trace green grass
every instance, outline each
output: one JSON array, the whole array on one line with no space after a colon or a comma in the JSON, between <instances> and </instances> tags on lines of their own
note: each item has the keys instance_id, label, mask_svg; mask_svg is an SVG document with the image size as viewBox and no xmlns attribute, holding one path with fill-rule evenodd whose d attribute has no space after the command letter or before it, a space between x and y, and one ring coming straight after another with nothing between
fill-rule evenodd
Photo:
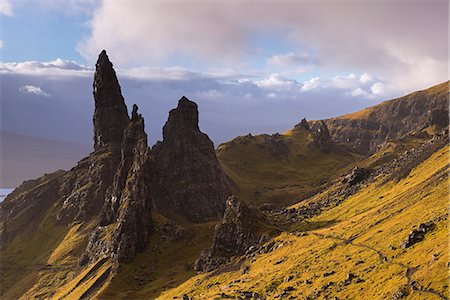
<instances>
[{"instance_id":1,"label":"green grass","mask_svg":"<svg viewBox=\"0 0 450 300\"><path fill-rule=\"evenodd\" d=\"M288 205L309 197L322 188L327 181L335 178L348 169L362 157L341 151L326 153L314 148L311 135L302 130L288 135L279 135L275 139L287 146L285 155L274 156L272 152L271 139L275 138L265 135L240 137L219 146L217 154L225 172L234 182L233 192L240 199L258 204L269 202L282 206Z\"/></svg>"}]
</instances>

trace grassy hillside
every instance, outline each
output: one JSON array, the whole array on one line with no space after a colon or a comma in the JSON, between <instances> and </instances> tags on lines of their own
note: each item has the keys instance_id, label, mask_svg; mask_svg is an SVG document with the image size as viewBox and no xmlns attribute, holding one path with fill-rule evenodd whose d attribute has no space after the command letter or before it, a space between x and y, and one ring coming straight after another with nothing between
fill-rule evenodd
<instances>
[{"instance_id":1,"label":"grassy hillside","mask_svg":"<svg viewBox=\"0 0 450 300\"><path fill-rule=\"evenodd\" d=\"M235 182L234 193L240 199L258 204L270 202L280 206L292 204L308 197L320 190L326 182L337 177L343 172L349 169L354 162L358 161L362 157L343 151L342 149L328 153L323 152L314 147L311 133L305 130L301 130L280 135L281 134L272 135L242 136L218 146L217 154L226 174Z\"/></svg>"},{"instance_id":2,"label":"grassy hillside","mask_svg":"<svg viewBox=\"0 0 450 300\"><path fill-rule=\"evenodd\" d=\"M249 267L249 272L244 275L241 268L216 275L207 274L195 276L176 288L167 291L161 295L160 299L178 299L185 293L197 299L210 299L221 296L241 296L250 291L273 298L278 295L284 294L302 298L330 299L331 295L343 299L355 299L364 296L365 299L388 299L394 295L403 295L408 299L439 299L448 296L447 270L448 254L448 235L447 216L448 194L448 147L444 147L414 169L406 178L380 185L382 178L368 185L339 205L304 223L297 224L297 230L310 228L313 223L321 224L330 223L329 227L307 231L301 234L297 231L284 233L276 238L278 246L273 252L257 255L252 259L247 260L242 264ZM426 221L433 221L436 225L435 229L425 235L425 239L409 248L403 249L400 245L411 229Z\"/></svg>"}]
</instances>

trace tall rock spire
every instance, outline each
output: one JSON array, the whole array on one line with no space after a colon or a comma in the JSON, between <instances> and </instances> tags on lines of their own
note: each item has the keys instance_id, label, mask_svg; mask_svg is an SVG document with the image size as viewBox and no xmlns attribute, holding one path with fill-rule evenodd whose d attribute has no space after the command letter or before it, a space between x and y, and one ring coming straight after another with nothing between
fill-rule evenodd
<instances>
[{"instance_id":1,"label":"tall rock spire","mask_svg":"<svg viewBox=\"0 0 450 300\"><path fill-rule=\"evenodd\" d=\"M186 217L192 222L201 222L221 218L225 208L225 202L230 194L229 182L217 159L212 141L205 134L200 131L198 124L198 111L197 104L182 96L178 103L178 107L170 111L168 120L163 129L163 141L156 144L153 148L157 174L154 178L160 194L154 199L156 208L167 215L177 213Z\"/></svg>"},{"instance_id":2,"label":"tall rock spire","mask_svg":"<svg viewBox=\"0 0 450 300\"><path fill-rule=\"evenodd\" d=\"M109 59L104 49L100 54L96 65L96 69L94 77L93 90L95 104L95 108L93 120L94 126L94 150L98 150L104 146L112 144L120 146L124 131L130 121L124 99L121 93L121 89L112 64Z\"/></svg>"}]
</instances>

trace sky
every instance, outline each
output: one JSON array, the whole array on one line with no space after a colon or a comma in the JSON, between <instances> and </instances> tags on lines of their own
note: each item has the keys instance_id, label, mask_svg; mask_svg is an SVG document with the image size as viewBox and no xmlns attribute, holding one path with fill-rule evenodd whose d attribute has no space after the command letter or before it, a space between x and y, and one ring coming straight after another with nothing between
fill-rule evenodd
<instances>
[{"instance_id":1,"label":"sky","mask_svg":"<svg viewBox=\"0 0 450 300\"><path fill-rule=\"evenodd\" d=\"M448 80L448 26L449 5L447 0L374 0L260 1L252 0L210 1L52 0L0 0L1 34L0 38L1 130L87 145L92 143L92 117L93 109L92 84L95 62L102 49L106 50L117 72L124 97L129 108L136 103L144 117L151 144L161 138L161 131L169 112L183 95L198 103L200 112L200 127L217 145L238 135L282 132L291 128L303 118L311 120L337 116L371 106L379 102L432 86Z\"/></svg>"}]
</instances>

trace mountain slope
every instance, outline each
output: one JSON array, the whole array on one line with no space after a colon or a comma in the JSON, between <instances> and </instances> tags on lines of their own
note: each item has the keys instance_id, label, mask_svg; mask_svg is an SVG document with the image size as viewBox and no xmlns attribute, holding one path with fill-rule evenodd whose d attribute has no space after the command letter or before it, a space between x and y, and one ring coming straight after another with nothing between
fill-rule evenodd
<instances>
[{"instance_id":1,"label":"mountain slope","mask_svg":"<svg viewBox=\"0 0 450 300\"><path fill-rule=\"evenodd\" d=\"M335 207L329 208L317 216L302 222L296 223L291 232L282 233L275 239L276 247L270 253L257 252L252 256L247 256L241 266L226 273L198 275L178 287L163 294L160 299L172 299L184 294L198 298L231 297L250 295L258 300L258 295L265 296L267 300L282 295L310 299L329 299L333 296L343 299L353 299L361 297L373 299L399 299L403 297L407 299L445 299L448 295L448 287L446 275L448 257L447 244L448 227L447 222L448 176L449 170L447 136L444 145L423 162L419 164L405 177L399 181L395 179L383 183L387 175L380 175L373 181L368 182L357 192ZM417 229L419 224L432 221L433 229L425 234L425 239L405 249L401 246L413 227ZM320 229L312 229L320 224L330 224ZM243 265L248 270L243 273Z\"/></svg>"},{"instance_id":2,"label":"mountain slope","mask_svg":"<svg viewBox=\"0 0 450 300\"><path fill-rule=\"evenodd\" d=\"M328 127L333 140L338 143L347 145L356 151L364 154L373 152L380 143L387 140L393 140L398 139L406 134L416 132L424 132L433 133L438 132L448 124L448 120L449 110L448 106L449 98L449 82L445 82L425 90L412 93L403 97L383 102L380 104L355 113L345 115L340 117L324 120Z\"/></svg>"}]
</instances>

